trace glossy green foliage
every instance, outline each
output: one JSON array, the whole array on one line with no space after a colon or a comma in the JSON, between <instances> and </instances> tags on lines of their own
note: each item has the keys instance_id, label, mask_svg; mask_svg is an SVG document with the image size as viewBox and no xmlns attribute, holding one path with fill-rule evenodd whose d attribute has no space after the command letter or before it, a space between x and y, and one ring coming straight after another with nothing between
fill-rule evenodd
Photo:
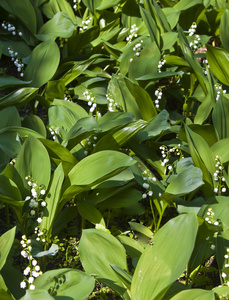
<instances>
[{"instance_id":1,"label":"glossy green foliage","mask_svg":"<svg viewBox=\"0 0 229 300\"><path fill-rule=\"evenodd\" d=\"M228 87L228 4L226 0L160 0L80 0L40 0L10 1L1 0L0 5L0 61L0 214L1 218L0 299L105 299L116 298L132 300L209 299L228 297L228 268L229 234L228 211L229 164Z\"/></svg>"}]
</instances>

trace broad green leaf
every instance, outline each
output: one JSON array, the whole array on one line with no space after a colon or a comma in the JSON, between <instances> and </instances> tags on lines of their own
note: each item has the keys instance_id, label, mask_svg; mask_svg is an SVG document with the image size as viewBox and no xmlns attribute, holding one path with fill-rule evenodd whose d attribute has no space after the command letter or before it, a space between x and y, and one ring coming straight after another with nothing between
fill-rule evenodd
<instances>
[{"instance_id":1,"label":"broad green leaf","mask_svg":"<svg viewBox=\"0 0 229 300\"><path fill-rule=\"evenodd\" d=\"M209 300L216 300L214 291L210 290L198 289L192 289L188 290L182 291L170 299L173 300Z\"/></svg>"},{"instance_id":2,"label":"broad green leaf","mask_svg":"<svg viewBox=\"0 0 229 300\"><path fill-rule=\"evenodd\" d=\"M228 117L229 109L229 99L223 96L216 102L212 115L212 120L215 128L218 134L219 139L229 138L229 121L227 115Z\"/></svg>"},{"instance_id":3,"label":"broad green leaf","mask_svg":"<svg viewBox=\"0 0 229 300\"><path fill-rule=\"evenodd\" d=\"M166 189L164 194L162 195L163 199L169 200L172 198L182 196L190 193L198 188L204 184L202 180L203 176L201 169L194 167L190 168L189 168L177 175L177 177L170 183Z\"/></svg>"},{"instance_id":4,"label":"broad green leaf","mask_svg":"<svg viewBox=\"0 0 229 300\"><path fill-rule=\"evenodd\" d=\"M97 279L110 287L121 295L127 297L126 289L122 282L113 270L110 265L115 265L127 271L126 255L124 247L121 244L115 237L108 233L102 230L96 229L87 229L83 231L80 241L79 248L80 257L83 267L87 273L92 274L96 274Z\"/></svg>"},{"instance_id":5,"label":"broad green leaf","mask_svg":"<svg viewBox=\"0 0 229 300\"><path fill-rule=\"evenodd\" d=\"M45 2L42 7L42 9L44 13L47 17L51 19L55 15L59 12L64 12L70 16L72 20L73 23L75 23L76 19L74 12L70 4L65 0L49 0L48 2L44 1L42 2Z\"/></svg>"},{"instance_id":6,"label":"broad green leaf","mask_svg":"<svg viewBox=\"0 0 229 300\"><path fill-rule=\"evenodd\" d=\"M98 26L94 26L89 28L85 31L77 33L75 32L68 40L68 42L66 46L68 50L68 55L75 55L81 51L84 47L94 40L99 36L99 28Z\"/></svg>"},{"instance_id":7,"label":"broad green leaf","mask_svg":"<svg viewBox=\"0 0 229 300\"><path fill-rule=\"evenodd\" d=\"M227 294L228 296L229 292L229 287L227 286L219 286L213 289L213 291L219 296L224 297L225 294Z\"/></svg>"},{"instance_id":8,"label":"broad green leaf","mask_svg":"<svg viewBox=\"0 0 229 300\"><path fill-rule=\"evenodd\" d=\"M229 11L227 8L221 18L220 23L219 31L220 35L220 38L223 45L226 50L229 51L229 28L228 30L229 26L228 20L229 18Z\"/></svg>"},{"instance_id":9,"label":"broad green leaf","mask_svg":"<svg viewBox=\"0 0 229 300\"><path fill-rule=\"evenodd\" d=\"M16 229L16 227L13 227L13 228L9 230L3 234L1 235L0 240L0 270L1 270L5 263L7 259L7 257L10 251L14 241Z\"/></svg>"},{"instance_id":10,"label":"broad green leaf","mask_svg":"<svg viewBox=\"0 0 229 300\"><path fill-rule=\"evenodd\" d=\"M149 42L149 38L145 43L143 39L142 48L143 49L139 52L139 56L135 55L135 53L133 50L134 46L132 46L133 48L131 49L132 53L132 60L129 65L129 70L128 74L130 78L131 79L135 79L145 75L157 72L158 66L159 61L161 57L158 47L155 42ZM154 59L152 60L151 52L152 53L154 53ZM132 42L131 45L133 44Z\"/></svg>"},{"instance_id":11,"label":"broad green leaf","mask_svg":"<svg viewBox=\"0 0 229 300\"><path fill-rule=\"evenodd\" d=\"M28 86L30 83L30 81L23 81L17 78L12 76L9 76L5 75L7 76L1 76L0 79L0 88L5 88L19 86Z\"/></svg>"},{"instance_id":12,"label":"broad green leaf","mask_svg":"<svg viewBox=\"0 0 229 300\"><path fill-rule=\"evenodd\" d=\"M87 69L91 64L95 62L96 58L100 56L99 54L97 55L93 57L93 56L89 59L85 61L83 61L75 62L73 66L69 71L65 73L61 79L63 80L66 86L74 80Z\"/></svg>"},{"instance_id":13,"label":"broad green leaf","mask_svg":"<svg viewBox=\"0 0 229 300\"><path fill-rule=\"evenodd\" d=\"M137 133L137 137L140 141L141 142L152 138L158 135L162 132L170 128L168 122L169 117L169 113L165 110L162 110L159 114L152 119L148 121L148 124L144 129Z\"/></svg>"},{"instance_id":14,"label":"broad green leaf","mask_svg":"<svg viewBox=\"0 0 229 300\"><path fill-rule=\"evenodd\" d=\"M105 222L99 210L93 206L83 202L78 202L77 205L78 211L81 216L82 217L90 222L95 225L98 224L100 224L104 226L105 228Z\"/></svg>"},{"instance_id":15,"label":"broad green leaf","mask_svg":"<svg viewBox=\"0 0 229 300\"><path fill-rule=\"evenodd\" d=\"M157 80L170 77L178 75L182 76L184 73L183 71L180 71L176 72L160 72L144 75L138 78L135 79L137 80Z\"/></svg>"},{"instance_id":16,"label":"broad green leaf","mask_svg":"<svg viewBox=\"0 0 229 300\"><path fill-rule=\"evenodd\" d=\"M49 292L46 290L39 289L31 290L27 289L26 292L25 296L23 296L23 297L19 299L22 300L38 300L43 299L50 300L54 300L55 298L51 296Z\"/></svg>"},{"instance_id":17,"label":"broad green leaf","mask_svg":"<svg viewBox=\"0 0 229 300\"><path fill-rule=\"evenodd\" d=\"M51 183L50 187L46 194L45 200L47 204L47 214L44 214L42 221L40 225L47 233L47 236L50 237L51 235L54 224L54 222L57 217L58 213L61 209L60 204L60 200L61 190L64 178L64 174L62 166L62 164L59 164L59 165L54 172Z\"/></svg>"},{"instance_id":18,"label":"broad green leaf","mask_svg":"<svg viewBox=\"0 0 229 300\"><path fill-rule=\"evenodd\" d=\"M157 299L162 299L166 291L171 285L183 272L188 262L194 247L198 226L197 216L193 213L189 214L184 214L170 220L160 229L152 240L153 245L148 245L143 252L140 258L134 273L131 286L131 299L146 299L150 300Z\"/></svg>"},{"instance_id":19,"label":"broad green leaf","mask_svg":"<svg viewBox=\"0 0 229 300\"><path fill-rule=\"evenodd\" d=\"M103 0L83 0L84 5L88 8L93 15L95 14L97 7L99 7L101 5L102 1Z\"/></svg>"},{"instance_id":20,"label":"broad green leaf","mask_svg":"<svg viewBox=\"0 0 229 300\"><path fill-rule=\"evenodd\" d=\"M213 145L212 144L211 150L214 154L216 156L218 155L222 164L227 163L229 161L229 157L228 148L229 138L225 138L221 140L220 140Z\"/></svg>"},{"instance_id":21,"label":"broad green leaf","mask_svg":"<svg viewBox=\"0 0 229 300\"><path fill-rule=\"evenodd\" d=\"M16 169L20 175L23 185L24 186L20 186L23 196L27 196L30 190L30 188L25 178L28 176L30 176L36 181L38 185L44 185L45 189L47 189L49 184L51 169L50 161L49 156L47 151L41 142L37 139L31 136L29 136L24 143L18 156L15 165Z\"/></svg>"},{"instance_id":22,"label":"broad green leaf","mask_svg":"<svg viewBox=\"0 0 229 300\"><path fill-rule=\"evenodd\" d=\"M207 88L207 84L206 79L204 75L203 71L200 65L194 56L190 48L187 40L181 27L179 25L178 28L179 40L181 48L181 49L185 58L189 64L192 69L205 93L206 94L208 93Z\"/></svg>"},{"instance_id":23,"label":"broad green leaf","mask_svg":"<svg viewBox=\"0 0 229 300\"><path fill-rule=\"evenodd\" d=\"M46 128L43 122L39 116L31 114L25 117L22 123L23 127L26 127L31 129L37 132L43 136L46 137Z\"/></svg>"},{"instance_id":24,"label":"broad green leaf","mask_svg":"<svg viewBox=\"0 0 229 300\"><path fill-rule=\"evenodd\" d=\"M121 268L115 265L111 264L112 269L114 270L120 279L123 283L125 287L129 290L131 285L132 275L131 275Z\"/></svg>"},{"instance_id":25,"label":"broad green leaf","mask_svg":"<svg viewBox=\"0 0 229 300\"><path fill-rule=\"evenodd\" d=\"M97 9L95 10L104 10L117 5L123 0L102 0L101 4L95 8Z\"/></svg>"},{"instance_id":26,"label":"broad green leaf","mask_svg":"<svg viewBox=\"0 0 229 300\"><path fill-rule=\"evenodd\" d=\"M118 237L120 241L123 245L125 247L126 251L130 257L131 257L133 261L132 263L136 262L136 260L138 260L142 253L144 249L141 243L138 241L126 236L119 235Z\"/></svg>"},{"instance_id":27,"label":"broad green leaf","mask_svg":"<svg viewBox=\"0 0 229 300\"><path fill-rule=\"evenodd\" d=\"M17 90L6 95L1 98L0 99L0 109L2 109L9 106L13 106L13 105L19 108L20 107L23 105L27 104L30 101L35 98L36 94L38 93L38 89L36 88L32 88L26 87Z\"/></svg>"},{"instance_id":28,"label":"broad green leaf","mask_svg":"<svg viewBox=\"0 0 229 300\"><path fill-rule=\"evenodd\" d=\"M180 13L181 12L173 7L165 7L162 9L164 13L171 28L172 30L175 27L179 19Z\"/></svg>"},{"instance_id":29,"label":"broad green leaf","mask_svg":"<svg viewBox=\"0 0 229 300\"><path fill-rule=\"evenodd\" d=\"M22 1L6 0L1 0L0 2L0 6L10 13L14 15L18 18L19 18L21 22L25 24L28 30L30 30L34 33L36 33L37 27L37 20L35 12L33 6L29 0Z\"/></svg>"},{"instance_id":30,"label":"broad green leaf","mask_svg":"<svg viewBox=\"0 0 229 300\"><path fill-rule=\"evenodd\" d=\"M75 300L82 300L87 298L93 290L95 282L93 277L79 270L76 270L67 268L65 269L52 270L46 272L42 275L35 279L34 284L36 287L36 289L42 289L48 291L50 296L54 296L54 299L59 298L71 298Z\"/></svg>"},{"instance_id":31,"label":"broad green leaf","mask_svg":"<svg viewBox=\"0 0 229 300\"><path fill-rule=\"evenodd\" d=\"M31 57L27 66L25 70L25 80L31 80L31 86L39 88L44 84L48 82L54 75L58 67L60 58L60 54L59 49L56 43L51 39L48 40L37 45L32 53Z\"/></svg>"},{"instance_id":32,"label":"broad green leaf","mask_svg":"<svg viewBox=\"0 0 229 300\"><path fill-rule=\"evenodd\" d=\"M159 31L155 21L149 12L146 10L141 6L140 5L140 10L142 18L147 28L149 33L152 40L153 42L154 40L156 44L159 49L160 49L161 43L160 31Z\"/></svg>"},{"instance_id":33,"label":"broad green leaf","mask_svg":"<svg viewBox=\"0 0 229 300\"><path fill-rule=\"evenodd\" d=\"M134 117L137 119L143 119L148 120L157 114L156 110L150 97L148 93L143 89L137 85L133 83L128 79L121 75L119 76L113 75L108 87L108 93L113 100L114 98L117 105L117 109L120 109L125 112L129 112L133 113Z\"/></svg>"},{"instance_id":34,"label":"broad green leaf","mask_svg":"<svg viewBox=\"0 0 229 300\"><path fill-rule=\"evenodd\" d=\"M7 127L12 126L21 126L21 119L19 114L18 111L15 106L10 106L5 108L0 111L0 130Z\"/></svg>"},{"instance_id":35,"label":"broad green leaf","mask_svg":"<svg viewBox=\"0 0 229 300\"><path fill-rule=\"evenodd\" d=\"M22 207L24 203L23 204L22 199L20 191L13 181L11 180L5 175L0 174L0 201L1 201L10 205L13 207Z\"/></svg>"},{"instance_id":36,"label":"broad green leaf","mask_svg":"<svg viewBox=\"0 0 229 300\"><path fill-rule=\"evenodd\" d=\"M204 1L202 0L194 0L190 2L189 0L182 0L178 2L174 7L176 10L180 10L180 11L189 9L189 8L194 6L198 4L200 4Z\"/></svg>"},{"instance_id":37,"label":"broad green leaf","mask_svg":"<svg viewBox=\"0 0 229 300\"><path fill-rule=\"evenodd\" d=\"M101 138L97 143L94 149L94 151L108 150L108 149L113 150L117 150L121 147L128 142L128 140L132 138L136 133L143 129L144 129L147 124L147 122L142 120L137 120L129 124L121 129L114 132L111 132Z\"/></svg>"},{"instance_id":38,"label":"broad green leaf","mask_svg":"<svg viewBox=\"0 0 229 300\"><path fill-rule=\"evenodd\" d=\"M101 151L93 154L85 158L78 163L76 165L69 173L68 178L72 186L73 185L83 186L92 185L96 183L103 181L119 173L126 168L131 166L136 163L134 159L120 152L109 150L104 150L106 151Z\"/></svg>"},{"instance_id":39,"label":"broad green leaf","mask_svg":"<svg viewBox=\"0 0 229 300\"><path fill-rule=\"evenodd\" d=\"M224 50L220 48L214 47L207 45L207 59L210 66L210 69L213 74L223 83L227 85L229 85L229 72L227 66L227 65L229 61L229 51Z\"/></svg>"},{"instance_id":40,"label":"broad green leaf","mask_svg":"<svg viewBox=\"0 0 229 300\"><path fill-rule=\"evenodd\" d=\"M71 19L69 15L63 12L58 12L58 13L54 15L54 17L43 25L36 36L39 40L44 41L46 41L50 39L50 38L55 39L56 39L56 37L66 38L70 38L75 30L75 26Z\"/></svg>"},{"instance_id":41,"label":"broad green leaf","mask_svg":"<svg viewBox=\"0 0 229 300\"><path fill-rule=\"evenodd\" d=\"M213 174L215 170L215 158L206 141L199 135L193 132L189 127L185 125L185 127L186 135L191 155L195 166L200 168L202 170L203 174L203 179L207 182L212 185L213 184L212 179Z\"/></svg>"}]
</instances>

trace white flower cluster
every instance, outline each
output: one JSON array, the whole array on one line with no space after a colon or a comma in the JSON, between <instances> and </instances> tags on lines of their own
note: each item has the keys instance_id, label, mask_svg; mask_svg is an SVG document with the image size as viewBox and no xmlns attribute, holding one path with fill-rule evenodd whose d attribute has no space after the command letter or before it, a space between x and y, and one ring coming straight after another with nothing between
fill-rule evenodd
<instances>
[{"instance_id":1,"label":"white flower cluster","mask_svg":"<svg viewBox=\"0 0 229 300\"><path fill-rule=\"evenodd\" d=\"M159 61L158 66L158 71L160 74L161 70L161 69L166 62L166 61L167 60L163 59Z\"/></svg>"},{"instance_id":2,"label":"white flower cluster","mask_svg":"<svg viewBox=\"0 0 229 300\"><path fill-rule=\"evenodd\" d=\"M196 23L193 23L188 31L189 32L189 36L193 36L195 34L197 26Z\"/></svg>"},{"instance_id":3,"label":"white flower cluster","mask_svg":"<svg viewBox=\"0 0 229 300\"><path fill-rule=\"evenodd\" d=\"M180 158L184 158L183 157L180 147L182 145L178 144L178 146L173 147L169 149L167 146L163 145L158 148L161 150L161 153L163 160L161 164L161 165L165 167L165 169L172 170L172 167L169 163L168 165L172 152L175 156L179 156Z\"/></svg>"},{"instance_id":4,"label":"white flower cluster","mask_svg":"<svg viewBox=\"0 0 229 300\"><path fill-rule=\"evenodd\" d=\"M50 132L54 141L56 139L56 135L60 134L59 133L59 132L58 128L55 129L50 126L49 125L48 129Z\"/></svg>"},{"instance_id":5,"label":"white flower cluster","mask_svg":"<svg viewBox=\"0 0 229 300\"><path fill-rule=\"evenodd\" d=\"M131 27L129 36L126 38L126 42L127 40L130 44L133 38L137 38L138 36L137 32L139 28L135 25L137 24L133 24Z\"/></svg>"},{"instance_id":6,"label":"white flower cluster","mask_svg":"<svg viewBox=\"0 0 229 300\"><path fill-rule=\"evenodd\" d=\"M114 112L115 107L117 107L118 103L115 102L114 99L113 100L109 94L106 94L106 96L108 104L108 110L112 112Z\"/></svg>"},{"instance_id":7,"label":"white flower cluster","mask_svg":"<svg viewBox=\"0 0 229 300\"><path fill-rule=\"evenodd\" d=\"M10 164L15 165L16 161L16 158L12 158L14 159L11 159Z\"/></svg>"},{"instance_id":8,"label":"white flower cluster","mask_svg":"<svg viewBox=\"0 0 229 300\"><path fill-rule=\"evenodd\" d=\"M22 62L18 57L17 59L18 52L13 51L11 47L8 47L8 50L11 57L11 61L13 61L15 66L17 67L17 71L20 73L20 77L23 77L24 75L23 71L24 67L24 63L22 63Z\"/></svg>"},{"instance_id":9,"label":"white flower cluster","mask_svg":"<svg viewBox=\"0 0 229 300\"><path fill-rule=\"evenodd\" d=\"M26 176L26 180L28 181L28 185L31 186L31 196L27 196L25 200L26 201L30 201L29 206L31 208L30 215L33 216L38 216L37 221L39 223L41 223L42 219L43 213L40 209L46 207L47 204L44 199L42 199L46 192L44 188L42 186L38 186L37 182L30 176ZM39 216L38 214L39 211ZM37 213L36 211L37 209Z\"/></svg>"},{"instance_id":10,"label":"white flower cluster","mask_svg":"<svg viewBox=\"0 0 229 300\"><path fill-rule=\"evenodd\" d=\"M37 235L36 240L39 241L43 242L44 244L46 242L44 232L38 227L37 226L34 230L34 233Z\"/></svg>"},{"instance_id":11,"label":"white flower cluster","mask_svg":"<svg viewBox=\"0 0 229 300\"><path fill-rule=\"evenodd\" d=\"M143 193L142 198L145 199L149 196L150 198L153 194L153 190L152 192L150 184L152 182L156 182L156 177L148 176L146 169L143 173L143 178L144 182L142 186L143 186L143 187L146 191Z\"/></svg>"},{"instance_id":12,"label":"white flower cluster","mask_svg":"<svg viewBox=\"0 0 229 300\"><path fill-rule=\"evenodd\" d=\"M227 91L222 89L222 85L220 84L215 84L215 88L217 92L216 101L218 101L222 93L225 94L226 92Z\"/></svg>"},{"instance_id":13,"label":"white flower cluster","mask_svg":"<svg viewBox=\"0 0 229 300\"><path fill-rule=\"evenodd\" d=\"M162 90L163 89L159 88L155 91L156 100L153 102L155 102L155 106L158 110L160 108L160 104L159 106L160 101L162 98L163 92L162 94Z\"/></svg>"},{"instance_id":14,"label":"white flower cluster","mask_svg":"<svg viewBox=\"0 0 229 300\"><path fill-rule=\"evenodd\" d=\"M2 26L4 29L11 33L15 36L17 34L16 27L14 25L7 22L3 21ZM18 35L21 36L22 36L22 32L18 32Z\"/></svg>"},{"instance_id":15,"label":"white flower cluster","mask_svg":"<svg viewBox=\"0 0 229 300\"><path fill-rule=\"evenodd\" d=\"M92 136L88 138L86 138L86 141L84 153L85 155L89 155L87 154L92 151L95 146L96 146L97 136Z\"/></svg>"},{"instance_id":16,"label":"white flower cluster","mask_svg":"<svg viewBox=\"0 0 229 300\"><path fill-rule=\"evenodd\" d=\"M189 45L192 50L196 50L202 46L202 43L199 41L201 40L199 35L195 35L195 37L193 41L192 42L191 41Z\"/></svg>"},{"instance_id":17,"label":"white flower cluster","mask_svg":"<svg viewBox=\"0 0 229 300\"><path fill-rule=\"evenodd\" d=\"M35 289L35 285L33 283L35 278L36 278L41 275L42 275L42 271L40 270L40 266L38 265L36 260L35 260L31 254L32 248L30 239L27 239L25 235L23 235L22 238L21 242L20 242L23 249L21 252L21 255L29 260L29 264L23 272L24 275L28 277L29 278L24 279L20 284L20 287L24 289L25 287L26 289L28 283L28 287L30 290L34 290Z\"/></svg>"},{"instance_id":18,"label":"white flower cluster","mask_svg":"<svg viewBox=\"0 0 229 300\"><path fill-rule=\"evenodd\" d=\"M214 174L214 179L217 183L217 187L214 188L214 192L218 194L219 196L221 193L225 193L227 189L226 190L225 183L225 177L223 175L223 171L224 167L220 160L219 156L217 155L215 158L216 162L215 167L217 168Z\"/></svg>"},{"instance_id":19,"label":"white flower cluster","mask_svg":"<svg viewBox=\"0 0 229 300\"><path fill-rule=\"evenodd\" d=\"M74 5L73 3L73 9L76 10L77 10L78 6L77 4L77 0L73 0Z\"/></svg>"},{"instance_id":20,"label":"white flower cluster","mask_svg":"<svg viewBox=\"0 0 229 300\"><path fill-rule=\"evenodd\" d=\"M88 102L88 106L90 106L90 112L94 112L95 108L96 110L97 104L95 101L95 98L89 90L86 90L83 94L83 95L86 99Z\"/></svg>"},{"instance_id":21,"label":"white flower cluster","mask_svg":"<svg viewBox=\"0 0 229 300\"><path fill-rule=\"evenodd\" d=\"M208 63L208 61L209 60L205 59L203 61L203 70L205 75L207 75L207 67L209 70L210 66Z\"/></svg>"},{"instance_id":22,"label":"white flower cluster","mask_svg":"<svg viewBox=\"0 0 229 300\"><path fill-rule=\"evenodd\" d=\"M136 53L133 55L139 57L140 55L141 49L142 51L142 45L143 41L142 39L139 43L135 43L137 44L133 47L133 51ZM134 61L133 60L133 58L130 58L130 62Z\"/></svg>"},{"instance_id":23,"label":"white flower cluster","mask_svg":"<svg viewBox=\"0 0 229 300\"><path fill-rule=\"evenodd\" d=\"M89 25L92 19L92 17L89 17L87 20L83 21L82 20L82 25L79 29L79 31L83 31L88 29L88 25Z\"/></svg>"},{"instance_id":24,"label":"white flower cluster","mask_svg":"<svg viewBox=\"0 0 229 300\"><path fill-rule=\"evenodd\" d=\"M219 225L219 221L214 221L214 218L215 214L212 209L213 208L208 208L207 215L208 216L204 219L210 224Z\"/></svg>"}]
</instances>

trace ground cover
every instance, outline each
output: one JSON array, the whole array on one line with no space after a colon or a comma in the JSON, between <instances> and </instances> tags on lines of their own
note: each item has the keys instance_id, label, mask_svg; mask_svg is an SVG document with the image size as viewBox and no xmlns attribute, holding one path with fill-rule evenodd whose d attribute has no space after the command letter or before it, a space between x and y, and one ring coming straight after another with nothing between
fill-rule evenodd
<instances>
[{"instance_id":1,"label":"ground cover","mask_svg":"<svg viewBox=\"0 0 229 300\"><path fill-rule=\"evenodd\" d=\"M0 217L0 299L77 299L126 299L137 300L198 299L205 300L229 298L229 183L228 166L229 120L229 73L227 65L229 61L228 4L226 0L161 0L35 0L0 0L0 58Z\"/></svg>"}]
</instances>

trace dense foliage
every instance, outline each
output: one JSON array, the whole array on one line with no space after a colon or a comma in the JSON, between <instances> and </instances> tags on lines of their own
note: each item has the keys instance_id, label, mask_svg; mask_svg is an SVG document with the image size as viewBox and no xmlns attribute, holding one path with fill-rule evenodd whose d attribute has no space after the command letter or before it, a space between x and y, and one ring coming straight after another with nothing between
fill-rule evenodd
<instances>
[{"instance_id":1,"label":"dense foliage","mask_svg":"<svg viewBox=\"0 0 229 300\"><path fill-rule=\"evenodd\" d=\"M229 299L229 150L229 67L229 8L226 0L20 0L0 0L0 55L1 59L0 98L0 210L1 217L0 258L0 299L57 299L75 300L92 299L165 300L193 299L197 300Z\"/></svg>"}]
</instances>

